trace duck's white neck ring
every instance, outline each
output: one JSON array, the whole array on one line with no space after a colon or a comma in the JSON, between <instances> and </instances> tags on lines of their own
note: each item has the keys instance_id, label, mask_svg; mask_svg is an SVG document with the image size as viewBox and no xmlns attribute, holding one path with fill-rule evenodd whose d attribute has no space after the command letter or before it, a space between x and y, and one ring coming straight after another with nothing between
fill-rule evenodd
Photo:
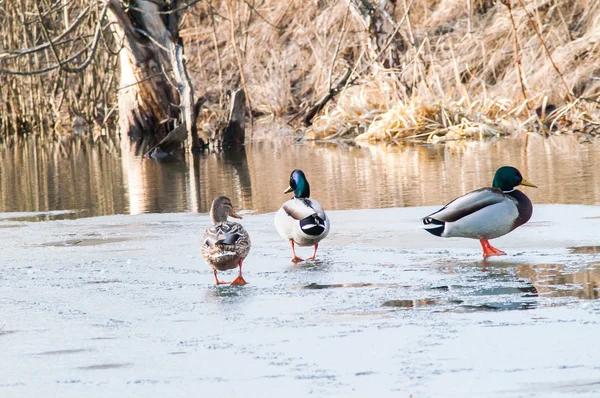
<instances>
[{"instance_id":1,"label":"duck's white neck ring","mask_svg":"<svg viewBox=\"0 0 600 398\"><path fill-rule=\"evenodd\" d=\"M510 193L515 191L515 188L512 189L507 191L501 191L504 193Z\"/></svg>"}]
</instances>

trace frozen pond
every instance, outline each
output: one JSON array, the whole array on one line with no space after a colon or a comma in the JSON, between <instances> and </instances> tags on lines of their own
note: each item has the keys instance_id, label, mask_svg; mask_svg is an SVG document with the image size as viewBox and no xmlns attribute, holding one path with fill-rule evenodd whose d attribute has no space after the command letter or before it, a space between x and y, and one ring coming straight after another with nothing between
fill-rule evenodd
<instances>
[{"instance_id":1,"label":"frozen pond","mask_svg":"<svg viewBox=\"0 0 600 398\"><path fill-rule=\"evenodd\" d=\"M42 222L22 221L36 218L34 214L5 214L0 226L2 230L0 288L1 397L84 397L247 396L290 397L320 396L361 397L599 397L600 391L600 304L598 298L600 278L600 207L577 205L536 205L531 222L493 243L510 255L482 262L479 243L471 240L437 238L419 229L419 221L432 207L331 211L332 231L320 247L317 261L291 265L288 245L279 238L272 225L273 214L247 215L242 222L251 234L253 246L245 265L246 286L214 286L211 271L199 256L199 237L210 221L206 214L180 213L121 215ZM223 272L222 279L231 280L236 274ZM526 178L542 185L530 172Z\"/></svg>"}]
</instances>

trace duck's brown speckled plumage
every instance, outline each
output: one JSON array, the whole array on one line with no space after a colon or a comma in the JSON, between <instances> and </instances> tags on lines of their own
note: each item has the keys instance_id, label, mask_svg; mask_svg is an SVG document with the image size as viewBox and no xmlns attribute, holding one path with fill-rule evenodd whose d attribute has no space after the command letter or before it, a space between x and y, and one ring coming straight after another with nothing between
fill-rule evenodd
<instances>
[{"instance_id":1,"label":"duck's brown speckled plumage","mask_svg":"<svg viewBox=\"0 0 600 398\"><path fill-rule=\"evenodd\" d=\"M201 255L210 266L216 270L222 271L236 268L239 264L240 259L245 259L249 253L251 244L249 235L245 229L240 224L230 221L226 221L214 225L210 228L206 230L203 236L201 246Z\"/></svg>"},{"instance_id":2,"label":"duck's brown speckled plumage","mask_svg":"<svg viewBox=\"0 0 600 398\"><path fill-rule=\"evenodd\" d=\"M234 222L228 221L228 217L243 218L234 212L230 198L223 196L216 197L212 204L210 213L211 219L213 225L206 230L201 241L201 255L212 268L216 284L228 284L219 280L217 276L217 271L222 271L232 269L239 267L239 276L230 284L239 285L247 284L242 275L242 264L249 252L251 243L248 232L239 224Z\"/></svg>"}]
</instances>

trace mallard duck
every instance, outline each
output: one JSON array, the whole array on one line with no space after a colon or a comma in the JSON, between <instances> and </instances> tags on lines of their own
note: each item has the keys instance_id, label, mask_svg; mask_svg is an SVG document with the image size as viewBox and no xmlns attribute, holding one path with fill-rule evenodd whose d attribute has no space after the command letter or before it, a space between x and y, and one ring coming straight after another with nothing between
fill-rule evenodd
<instances>
[{"instance_id":1,"label":"mallard duck","mask_svg":"<svg viewBox=\"0 0 600 398\"><path fill-rule=\"evenodd\" d=\"M277 230L282 237L290 242L293 255L292 262L299 262L304 260L296 255L295 248L295 244L302 246L314 246L313 255L305 260L310 260L315 258L319 243L323 239L327 236L330 226L330 222L319 202L310 198L310 187L305 175L301 170L294 170L290 176L290 186L283 192L286 194L293 191L295 196L284 203L275 216L275 226Z\"/></svg>"},{"instance_id":2,"label":"mallard duck","mask_svg":"<svg viewBox=\"0 0 600 398\"><path fill-rule=\"evenodd\" d=\"M507 253L491 246L488 240L502 236L527 222L532 217L533 207L531 201L525 194L514 188L520 185L537 188L537 186L525 180L516 168L508 166L503 166L496 171L491 188L482 188L466 194L455 199L436 212L427 216L422 219L425 229L432 234L442 237L462 237L479 239L483 250L483 257L503 255Z\"/></svg>"},{"instance_id":3,"label":"mallard duck","mask_svg":"<svg viewBox=\"0 0 600 398\"><path fill-rule=\"evenodd\" d=\"M247 232L240 224L226 220L230 217L241 219L242 217L235 213L230 198L223 196L219 196L213 200L210 212L211 219L213 226L206 230L202 238L201 251L201 255L209 265L213 268L215 280L217 285L228 283L220 281L217 276L217 271L223 271L235 268L239 266L239 275L230 285L242 285L247 283L242 276L242 264L249 252L251 244L249 236Z\"/></svg>"}]
</instances>

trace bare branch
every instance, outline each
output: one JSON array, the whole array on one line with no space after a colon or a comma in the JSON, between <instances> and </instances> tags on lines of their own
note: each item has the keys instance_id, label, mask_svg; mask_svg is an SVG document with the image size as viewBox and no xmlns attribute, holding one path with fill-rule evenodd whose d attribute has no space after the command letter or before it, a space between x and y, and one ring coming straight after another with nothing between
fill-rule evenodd
<instances>
[{"instance_id":1,"label":"bare branch","mask_svg":"<svg viewBox=\"0 0 600 398\"><path fill-rule=\"evenodd\" d=\"M46 49L50 46L50 42L45 43L31 48L26 49L10 50L0 54L0 59L9 59L39 51ZM58 42L60 41L81 23L88 14L90 7L89 5L82 11L69 28L62 33L54 39L55 43L53 44L59 44Z\"/></svg>"},{"instance_id":2,"label":"bare branch","mask_svg":"<svg viewBox=\"0 0 600 398\"><path fill-rule=\"evenodd\" d=\"M50 45L50 47L55 57L59 67L64 71L70 73L78 73L84 70L92 61L96 53L100 36L100 32L102 28L102 21L106 15L108 7L109 1L106 1L103 7L99 18L91 47L91 52L88 57L80 66L73 68L67 67L65 61L61 61L57 50L53 43L45 24L41 20L41 27ZM41 19L41 13L38 5L36 2L36 9Z\"/></svg>"}]
</instances>

